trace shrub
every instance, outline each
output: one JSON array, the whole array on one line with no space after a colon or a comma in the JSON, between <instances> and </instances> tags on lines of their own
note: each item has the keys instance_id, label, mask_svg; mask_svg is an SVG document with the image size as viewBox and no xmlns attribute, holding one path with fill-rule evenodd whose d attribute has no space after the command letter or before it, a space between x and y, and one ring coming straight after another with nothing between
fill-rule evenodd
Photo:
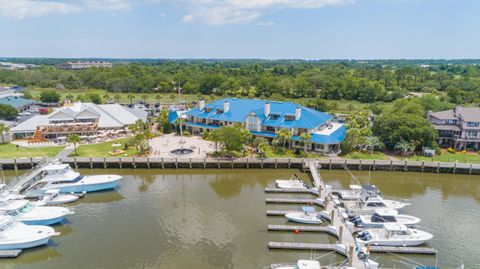
<instances>
[{"instance_id":1,"label":"shrub","mask_svg":"<svg viewBox=\"0 0 480 269\"><path fill-rule=\"evenodd\" d=\"M462 154L466 154L467 151L466 150L462 150L461 153Z\"/></svg>"},{"instance_id":2,"label":"shrub","mask_svg":"<svg viewBox=\"0 0 480 269\"><path fill-rule=\"evenodd\" d=\"M454 154L457 152L452 148L450 146L448 149L447 147L447 152Z\"/></svg>"}]
</instances>

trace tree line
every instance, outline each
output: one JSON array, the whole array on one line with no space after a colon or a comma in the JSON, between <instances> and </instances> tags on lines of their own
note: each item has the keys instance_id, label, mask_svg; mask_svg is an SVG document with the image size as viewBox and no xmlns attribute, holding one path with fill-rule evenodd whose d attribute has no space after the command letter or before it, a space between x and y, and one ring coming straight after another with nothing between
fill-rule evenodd
<instances>
[{"instance_id":1,"label":"tree line","mask_svg":"<svg viewBox=\"0 0 480 269\"><path fill-rule=\"evenodd\" d=\"M113 68L95 68L77 71L60 70L53 66L45 65L29 70L0 70L0 83L46 88L69 89L97 88L116 93L138 92L145 93L155 92L162 93L176 93L172 80L182 84L182 93L222 96L229 96L257 98L320 98L328 100L355 100L366 103L377 102L389 102L402 98L412 91L438 94L450 102L459 104L480 102L480 65L460 63L439 63L428 65L420 65L415 61L372 61L363 63L358 61L258 61L253 60L223 61L165 61L156 62L115 64Z\"/></svg>"}]
</instances>

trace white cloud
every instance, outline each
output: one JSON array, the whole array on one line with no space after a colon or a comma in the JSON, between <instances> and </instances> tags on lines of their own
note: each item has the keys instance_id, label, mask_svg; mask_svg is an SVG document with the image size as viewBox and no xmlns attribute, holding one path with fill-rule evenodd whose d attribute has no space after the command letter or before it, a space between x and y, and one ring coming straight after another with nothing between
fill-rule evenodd
<instances>
[{"instance_id":1,"label":"white cloud","mask_svg":"<svg viewBox=\"0 0 480 269\"><path fill-rule=\"evenodd\" d=\"M272 27L276 24L275 23L270 21L268 22L258 22L257 25L268 27Z\"/></svg>"},{"instance_id":2,"label":"white cloud","mask_svg":"<svg viewBox=\"0 0 480 269\"><path fill-rule=\"evenodd\" d=\"M191 20L196 19L201 20L213 25L244 23L250 22L260 17L266 12L277 9L293 8L296 9L314 9L332 5L341 5L350 3L354 0L185 0L189 5L191 11L189 15L188 15Z\"/></svg>"},{"instance_id":3,"label":"white cloud","mask_svg":"<svg viewBox=\"0 0 480 269\"><path fill-rule=\"evenodd\" d=\"M0 0L0 16L13 18L19 20L30 17L38 17L52 14L78 12L82 11L95 10L125 11L131 8L131 6L134 1L130 0Z\"/></svg>"}]
</instances>

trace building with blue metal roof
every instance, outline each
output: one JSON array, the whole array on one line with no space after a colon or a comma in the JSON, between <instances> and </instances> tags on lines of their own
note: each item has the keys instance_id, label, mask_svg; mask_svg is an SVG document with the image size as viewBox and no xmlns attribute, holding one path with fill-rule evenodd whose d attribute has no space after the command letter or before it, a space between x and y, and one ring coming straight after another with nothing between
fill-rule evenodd
<instances>
[{"instance_id":1,"label":"building with blue metal roof","mask_svg":"<svg viewBox=\"0 0 480 269\"><path fill-rule=\"evenodd\" d=\"M16 96L9 96L1 98L0 99L0 104L10 105L19 111L23 111L29 108L35 102L32 100L28 99L18 96L14 95Z\"/></svg>"},{"instance_id":2,"label":"building with blue metal roof","mask_svg":"<svg viewBox=\"0 0 480 269\"><path fill-rule=\"evenodd\" d=\"M307 133L311 135L311 139L307 149L323 153L334 153L339 152L340 144L344 139L346 134L346 130L345 125L334 121L332 115L290 102L282 102L251 99L225 98L206 105L204 100L200 101L197 107L184 113L186 116L186 126L189 131L194 134L201 134L208 132L221 126L230 126L236 123L242 123L255 137L263 137L272 140L277 137L277 133L282 129L288 129L293 133L292 140L293 144L301 142L300 134ZM172 119L176 118L177 115L173 115Z\"/></svg>"}]
</instances>

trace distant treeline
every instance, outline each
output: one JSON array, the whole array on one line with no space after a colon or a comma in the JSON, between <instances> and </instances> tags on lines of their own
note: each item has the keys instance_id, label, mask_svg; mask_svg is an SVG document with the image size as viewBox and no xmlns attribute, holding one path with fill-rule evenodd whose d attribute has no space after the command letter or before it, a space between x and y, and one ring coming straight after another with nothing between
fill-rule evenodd
<instances>
[{"instance_id":1,"label":"distant treeline","mask_svg":"<svg viewBox=\"0 0 480 269\"><path fill-rule=\"evenodd\" d=\"M15 59L9 58L5 61L37 64L42 66L29 70L10 71L0 70L0 83L49 88L70 89L93 88L104 89L111 92L148 92L171 93L175 92L172 81L180 83L184 93L224 96L272 98L320 98L332 100L344 99L361 101L367 103L381 101L388 102L403 97L412 91L434 93L447 101L460 104L480 102L480 60L325 60L319 61L285 60L184 60L126 59L29 59L25 58ZM79 71L67 71L58 69L52 65L69 60L107 60L115 63L113 68L95 68Z\"/></svg>"}]
</instances>

